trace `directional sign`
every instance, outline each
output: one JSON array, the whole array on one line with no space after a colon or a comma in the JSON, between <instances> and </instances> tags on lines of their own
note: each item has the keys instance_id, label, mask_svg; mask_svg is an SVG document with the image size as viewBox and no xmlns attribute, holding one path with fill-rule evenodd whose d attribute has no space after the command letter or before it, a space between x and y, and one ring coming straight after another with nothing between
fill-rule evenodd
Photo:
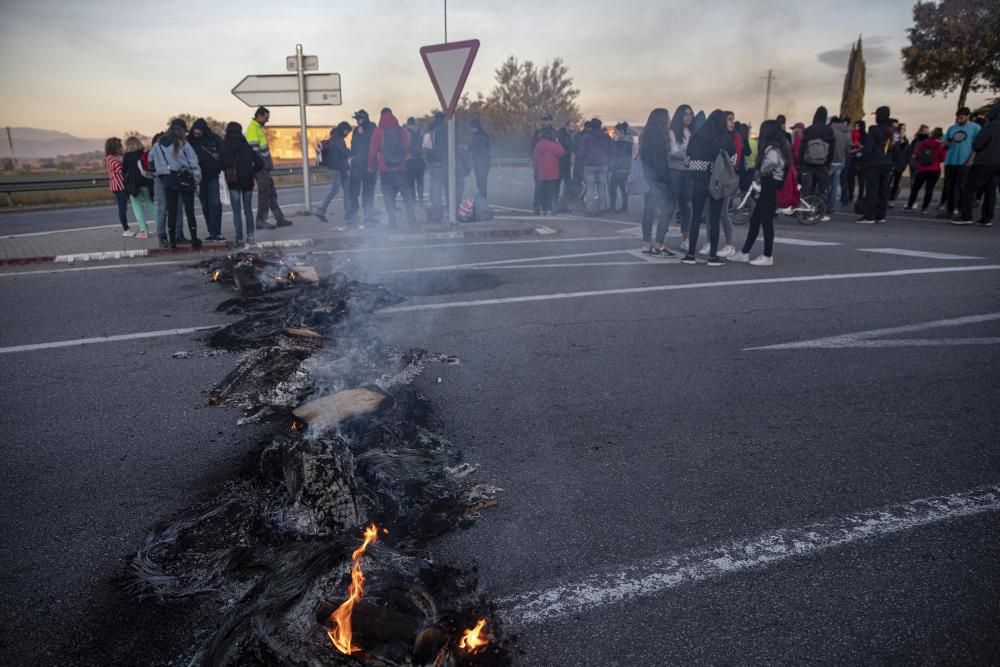
<instances>
[{"instance_id":1,"label":"directional sign","mask_svg":"<svg viewBox=\"0 0 1000 667\"><path fill-rule=\"evenodd\" d=\"M278 75L251 75L246 77L232 89L231 93L250 107L263 106L299 106L297 74L280 74ZM305 82L305 102L307 106L317 106L321 105L334 106L342 104L340 75L336 73L306 74L304 78Z\"/></svg>"},{"instance_id":2,"label":"directional sign","mask_svg":"<svg viewBox=\"0 0 1000 667\"><path fill-rule=\"evenodd\" d=\"M451 118L457 106L480 45L479 39L425 46L420 49L420 53L446 117Z\"/></svg>"},{"instance_id":3,"label":"directional sign","mask_svg":"<svg viewBox=\"0 0 1000 667\"><path fill-rule=\"evenodd\" d=\"M318 56L312 55L303 55L303 71L316 71L319 67ZM286 57L287 70L290 72L297 72L297 67L296 62L297 58L294 54Z\"/></svg>"}]
</instances>

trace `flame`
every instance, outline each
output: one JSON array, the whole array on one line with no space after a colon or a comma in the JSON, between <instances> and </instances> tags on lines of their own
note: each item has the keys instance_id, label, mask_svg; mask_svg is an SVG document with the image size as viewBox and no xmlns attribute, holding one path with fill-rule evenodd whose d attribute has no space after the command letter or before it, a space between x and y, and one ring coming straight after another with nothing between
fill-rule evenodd
<instances>
[{"instance_id":1,"label":"flame","mask_svg":"<svg viewBox=\"0 0 1000 667\"><path fill-rule=\"evenodd\" d=\"M216 270L213 275L212 277L212 281L215 282L220 280L221 274L221 270Z\"/></svg>"},{"instance_id":2,"label":"flame","mask_svg":"<svg viewBox=\"0 0 1000 667\"><path fill-rule=\"evenodd\" d=\"M289 278L294 281L296 277L296 273L293 271L292 270L289 274Z\"/></svg>"},{"instance_id":3,"label":"flame","mask_svg":"<svg viewBox=\"0 0 1000 667\"><path fill-rule=\"evenodd\" d=\"M300 430L303 426L303 424L296 420L293 420L292 424L291 425L291 430L296 431Z\"/></svg>"},{"instance_id":4,"label":"flame","mask_svg":"<svg viewBox=\"0 0 1000 667\"><path fill-rule=\"evenodd\" d=\"M336 610L331 615L331 619L334 625L333 629L326 632L337 650L347 655L362 650L352 644L352 637L351 616L353 608L363 595L364 576L360 564L360 559L369 544L378 541L378 527L373 523L364 530L364 540L362 545L351 554L353 563L351 573L352 582L348 588L348 599Z\"/></svg>"},{"instance_id":5,"label":"flame","mask_svg":"<svg viewBox=\"0 0 1000 667\"><path fill-rule=\"evenodd\" d=\"M458 645L460 648L465 649L471 653L475 653L484 647L488 644L488 639L482 633L486 623L486 619L479 619L474 628L466 630Z\"/></svg>"}]
</instances>

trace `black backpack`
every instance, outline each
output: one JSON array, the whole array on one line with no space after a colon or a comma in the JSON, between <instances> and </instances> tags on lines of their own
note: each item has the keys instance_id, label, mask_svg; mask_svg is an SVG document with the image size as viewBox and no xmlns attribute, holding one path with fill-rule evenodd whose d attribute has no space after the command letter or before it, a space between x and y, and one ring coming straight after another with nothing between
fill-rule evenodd
<instances>
[{"instance_id":1,"label":"black backpack","mask_svg":"<svg viewBox=\"0 0 1000 667\"><path fill-rule=\"evenodd\" d=\"M384 131L383 161L388 168L394 168L403 165L405 161L405 155L403 137L401 128L395 128Z\"/></svg>"},{"instance_id":2,"label":"black backpack","mask_svg":"<svg viewBox=\"0 0 1000 667\"><path fill-rule=\"evenodd\" d=\"M917 163L921 166L933 166L936 152L935 147L924 142L917 156Z\"/></svg>"}]
</instances>

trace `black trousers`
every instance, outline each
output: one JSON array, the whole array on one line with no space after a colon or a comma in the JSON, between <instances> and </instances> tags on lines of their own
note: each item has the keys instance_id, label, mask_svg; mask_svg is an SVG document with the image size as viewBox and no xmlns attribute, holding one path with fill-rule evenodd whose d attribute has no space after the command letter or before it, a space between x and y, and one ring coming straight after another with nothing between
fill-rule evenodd
<instances>
[{"instance_id":1,"label":"black trousers","mask_svg":"<svg viewBox=\"0 0 1000 667\"><path fill-rule=\"evenodd\" d=\"M996 204L997 189L1000 182L1000 165L984 165L974 164L971 168L966 182L961 194L961 217L965 220L973 220L975 199L980 189L985 188L983 195L981 221L988 222L992 221Z\"/></svg>"},{"instance_id":2,"label":"black trousers","mask_svg":"<svg viewBox=\"0 0 1000 667\"><path fill-rule=\"evenodd\" d=\"M902 176L905 170L905 166L903 169L893 171L890 184L890 200L894 200L898 198Z\"/></svg>"},{"instance_id":3,"label":"black trousers","mask_svg":"<svg viewBox=\"0 0 1000 667\"><path fill-rule=\"evenodd\" d=\"M924 211L929 207L933 198L934 188L940 176L940 171L930 171L928 172L917 172L913 178L911 185L911 189L908 201L908 207L912 208L917 199L920 189L924 187L924 196L921 210Z\"/></svg>"},{"instance_id":4,"label":"black trousers","mask_svg":"<svg viewBox=\"0 0 1000 667\"><path fill-rule=\"evenodd\" d=\"M347 216L352 219L356 218L363 208L364 219L370 222L374 222L374 201L377 173L368 171L366 165L358 168L352 168L350 174L350 186L348 197L350 204L350 211Z\"/></svg>"},{"instance_id":5,"label":"black trousers","mask_svg":"<svg viewBox=\"0 0 1000 667\"><path fill-rule=\"evenodd\" d=\"M622 201L622 211L628 211L628 194L626 186L626 182L628 177L628 172L615 171L611 173L609 188L609 201L611 210L615 209L618 196L620 192Z\"/></svg>"},{"instance_id":6,"label":"black trousers","mask_svg":"<svg viewBox=\"0 0 1000 667\"><path fill-rule=\"evenodd\" d=\"M689 232L688 254L693 255L697 249L700 228L706 200L709 204L708 223L710 249L710 257L715 257L718 249L720 219L723 205L723 201L709 197L709 191L710 171L690 171L692 186L692 217Z\"/></svg>"},{"instance_id":7,"label":"black trousers","mask_svg":"<svg viewBox=\"0 0 1000 667\"><path fill-rule=\"evenodd\" d=\"M484 197L482 198L488 198L488 177L491 166L489 162L483 162L481 163L475 163L473 167L476 183L478 193Z\"/></svg>"},{"instance_id":8,"label":"black trousers","mask_svg":"<svg viewBox=\"0 0 1000 667\"><path fill-rule=\"evenodd\" d=\"M773 257L774 225L774 220L776 212L776 195L782 183L769 176L763 176L761 180L761 192L750 219L747 237L742 249L742 253L749 253L756 241L759 231L763 227L764 239L764 256Z\"/></svg>"},{"instance_id":9,"label":"black trousers","mask_svg":"<svg viewBox=\"0 0 1000 667\"><path fill-rule=\"evenodd\" d=\"M885 220L889 195L889 188L892 171L892 166L867 168L863 170L865 178L865 218L871 220Z\"/></svg>"},{"instance_id":10,"label":"black trousers","mask_svg":"<svg viewBox=\"0 0 1000 667\"><path fill-rule=\"evenodd\" d=\"M554 180L544 181L536 180L534 198L539 203L539 211L543 213L549 213L554 210L558 201L560 180Z\"/></svg>"},{"instance_id":11,"label":"black trousers","mask_svg":"<svg viewBox=\"0 0 1000 667\"><path fill-rule=\"evenodd\" d=\"M419 202L423 201L424 189L424 181L426 166L426 161L421 158L411 158L406 161L406 170L409 188L414 197L414 201Z\"/></svg>"},{"instance_id":12,"label":"black trousers","mask_svg":"<svg viewBox=\"0 0 1000 667\"><path fill-rule=\"evenodd\" d=\"M961 194L969 175L970 167L962 165L945 165L945 182L946 196L945 200L946 210L949 215L959 210L961 206Z\"/></svg>"},{"instance_id":13,"label":"black trousers","mask_svg":"<svg viewBox=\"0 0 1000 667\"><path fill-rule=\"evenodd\" d=\"M826 165L816 165L804 164L801 173L801 181L803 185L802 195L817 194L821 195L825 198L829 191L830 183L830 168Z\"/></svg>"},{"instance_id":14,"label":"black trousers","mask_svg":"<svg viewBox=\"0 0 1000 667\"><path fill-rule=\"evenodd\" d=\"M381 188L383 196L383 202L389 226L396 227L395 201L397 193L401 195L408 224L412 227L417 226L414 207L414 195L411 188L407 172L405 170L396 172L381 172Z\"/></svg>"},{"instance_id":15,"label":"black trousers","mask_svg":"<svg viewBox=\"0 0 1000 667\"><path fill-rule=\"evenodd\" d=\"M182 203L187 218L190 234L192 240L197 238L196 223L194 204L194 192L171 190L167 188L166 192L168 239L171 246L176 245L178 219L180 211L178 205Z\"/></svg>"}]
</instances>

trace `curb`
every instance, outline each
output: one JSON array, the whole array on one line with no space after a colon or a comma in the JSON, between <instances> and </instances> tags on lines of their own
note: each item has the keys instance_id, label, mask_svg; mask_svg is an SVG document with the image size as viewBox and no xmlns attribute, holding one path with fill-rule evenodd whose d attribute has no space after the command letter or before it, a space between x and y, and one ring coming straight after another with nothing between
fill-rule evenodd
<instances>
[{"instance_id":1,"label":"curb","mask_svg":"<svg viewBox=\"0 0 1000 667\"><path fill-rule=\"evenodd\" d=\"M60 263L71 264L136 258L204 254L236 251L228 245L214 245L206 244L199 248L182 247L177 249L161 248L150 248L43 256L0 259L0 266L11 266L44 263ZM476 230L403 234L391 234L384 238L389 242L404 244L412 242L501 238L536 235L543 236L557 233L557 231L544 226L519 229ZM296 239L261 241L256 247L263 250L289 248L320 248L329 250L350 249L365 245L372 237L349 237L337 239Z\"/></svg>"}]
</instances>

